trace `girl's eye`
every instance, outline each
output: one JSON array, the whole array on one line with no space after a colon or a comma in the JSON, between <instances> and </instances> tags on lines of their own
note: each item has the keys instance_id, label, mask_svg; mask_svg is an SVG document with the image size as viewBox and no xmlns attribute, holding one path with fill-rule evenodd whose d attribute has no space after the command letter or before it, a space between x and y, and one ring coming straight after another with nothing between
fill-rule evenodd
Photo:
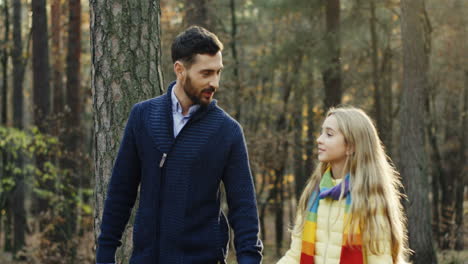
<instances>
[{"instance_id":1,"label":"girl's eye","mask_svg":"<svg viewBox=\"0 0 468 264\"><path fill-rule=\"evenodd\" d=\"M328 133L327 134L328 137L334 136L332 134Z\"/></svg>"}]
</instances>

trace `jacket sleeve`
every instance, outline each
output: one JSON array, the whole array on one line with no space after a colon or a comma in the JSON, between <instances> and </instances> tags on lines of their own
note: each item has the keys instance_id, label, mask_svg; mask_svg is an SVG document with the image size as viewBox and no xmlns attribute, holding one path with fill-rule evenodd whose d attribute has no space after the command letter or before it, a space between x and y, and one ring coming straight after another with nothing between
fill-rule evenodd
<instances>
[{"instance_id":1,"label":"jacket sleeve","mask_svg":"<svg viewBox=\"0 0 468 264\"><path fill-rule=\"evenodd\" d=\"M381 254L375 254L371 253L369 249L365 249L365 253L367 262L365 263L370 264L392 264L393 262L391 251L391 241L390 228L383 214L379 214L375 217L381 218L383 218L378 221L381 222L387 223L385 227L386 228L381 228L382 232L379 233L379 239L378 243L380 243L380 246L382 250Z\"/></svg>"},{"instance_id":2,"label":"jacket sleeve","mask_svg":"<svg viewBox=\"0 0 468 264\"><path fill-rule=\"evenodd\" d=\"M263 246L259 236L259 223L254 186L249 164L247 150L242 130L236 122L236 126L229 132L234 137L228 159L224 169L223 182L226 190L227 200L229 208L228 220L230 225L234 231L234 241L237 257L238 264L256 264L261 263Z\"/></svg>"},{"instance_id":3,"label":"jacket sleeve","mask_svg":"<svg viewBox=\"0 0 468 264\"><path fill-rule=\"evenodd\" d=\"M107 192L101 225L101 232L98 238L98 245L96 255L96 263L115 263L115 251L121 244L120 240L131 213L136 198L141 176L140 173L140 161L137 153L137 149L135 139L135 127L138 117L138 105L135 105L131 111L114 165L110 181Z\"/></svg>"},{"instance_id":4,"label":"jacket sleeve","mask_svg":"<svg viewBox=\"0 0 468 264\"><path fill-rule=\"evenodd\" d=\"M291 243L290 248L285 254L277 263L278 264L298 264L300 263L300 259L302 247L302 237L301 233L296 231L296 230L292 230L291 233ZM300 224L300 221L302 217L302 214L298 214L296 217L296 221L295 224L294 229Z\"/></svg>"}]
</instances>

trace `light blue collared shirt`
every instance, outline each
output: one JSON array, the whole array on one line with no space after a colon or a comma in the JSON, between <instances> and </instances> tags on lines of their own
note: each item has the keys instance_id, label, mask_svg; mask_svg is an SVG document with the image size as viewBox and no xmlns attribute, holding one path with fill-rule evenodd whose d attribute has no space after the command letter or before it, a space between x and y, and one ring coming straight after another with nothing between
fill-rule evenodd
<instances>
[{"instance_id":1,"label":"light blue collared shirt","mask_svg":"<svg viewBox=\"0 0 468 264\"><path fill-rule=\"evenodd\" d=\"M173 124L174 137L178 137L177 136L190 119L193 114L199 109L200 105L192 105L189 109L187 115L183 115L182 112L183 111L179 101L175 94L175 86L174 86L171 93L172 104Z\"/></svg>"}]
</instances>

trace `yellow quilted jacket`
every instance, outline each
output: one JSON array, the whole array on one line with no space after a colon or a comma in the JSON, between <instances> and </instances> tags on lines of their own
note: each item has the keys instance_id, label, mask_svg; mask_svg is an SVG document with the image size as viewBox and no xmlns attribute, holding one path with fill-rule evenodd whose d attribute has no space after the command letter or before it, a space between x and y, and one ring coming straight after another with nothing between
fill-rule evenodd
<instances>
[{"instance_id":1,"label":"yellow quilted jacket","mask_svg":"<svg viewBox=\"0 0 468 264\"><path fill-rule=\"evenodd\" d=\"M316 247L315 264L339 264L341 252L344 223L343 219L345 207L345 200L337 201L327 198L319 201L317 222ZM365 264L392 264L391 247L391 240L389 230L382 230L380 238L384 251L382 255L373 255L364 248L365 260ZM290 248L277 264L296 264L300 263L300 259L302 244L302 234L297 234L293 230L292 235L292 240ZM302 215L298 215L297 219L301 219ZM379 217L385 217L382 215Z\"/></svg>"}]
</instances>

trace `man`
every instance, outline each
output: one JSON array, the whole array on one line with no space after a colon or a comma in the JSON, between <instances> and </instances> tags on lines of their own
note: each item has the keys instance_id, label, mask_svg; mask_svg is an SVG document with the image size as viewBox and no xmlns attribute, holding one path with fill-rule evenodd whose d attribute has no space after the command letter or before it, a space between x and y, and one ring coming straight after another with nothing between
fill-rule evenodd
<instances>
[{"instance_id":1,"label":"man","mask_svg":"<svg viewBox=\"0 0 468 264\"><path fill-rule=\"evenodd\" d=\"M137 104L132 108L114 167L108 190L101 226L101 233L98 239L97 263L115 263L115 253L128 220L139 188L140 200L134 224L133 237L133 252L130 260L131 264L206 264L225 263L229 238L228 223L233 228L237 259L240 264L261 263L262 244L258 237L258 217L253 183L250 171L244 137L240 125L219 107L213 97L218 88L222 69L222 44L214 34L203 28L194 26L177 36L172 45L172 57L177 80L169 86L166 94ZM229 222L220 208L220 182L224 182L229 210Z\"/></svg>"}]
</instances>

